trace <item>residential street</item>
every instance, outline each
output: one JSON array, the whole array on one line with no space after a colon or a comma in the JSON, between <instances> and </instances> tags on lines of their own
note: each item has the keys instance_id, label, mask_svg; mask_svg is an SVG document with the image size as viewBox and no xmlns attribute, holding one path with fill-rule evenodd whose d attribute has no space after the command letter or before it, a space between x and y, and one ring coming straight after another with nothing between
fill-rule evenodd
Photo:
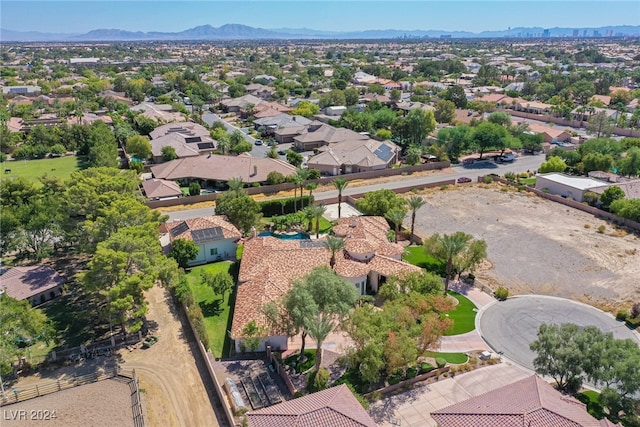
<instances>
[{"instance_id":1,"label":"residential street","mask_svg":"<svg viewBox=\"0 0 640 427\"><path fill-rule=\"evenodd\" d=\"M512 163L496 164L492 162L468 166L456 166L446 171L432 175L413 178L409 176L404 179L396 181L348 188L342 194L347 195L360 194L381 189L392 189L459 178L460 177L468 177L475 181L477 177L491 173L503 174L510 171L515 172L525 172L528 170L537 170L546 157L542 154L519 157ZM167 213L170 221L180 220L199 217L205 215L212 215L215 210L211 207L206 208L188 209L177 211ZM320 192L314 192L315 200L320 201L337 197L337 190Z\"/></svg>"}]
</instances>

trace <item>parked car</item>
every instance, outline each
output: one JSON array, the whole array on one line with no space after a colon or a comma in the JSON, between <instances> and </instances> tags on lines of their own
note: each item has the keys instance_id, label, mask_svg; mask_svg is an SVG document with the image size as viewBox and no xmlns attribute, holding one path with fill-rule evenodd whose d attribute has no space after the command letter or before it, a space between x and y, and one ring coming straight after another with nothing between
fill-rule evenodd
<instances>
[{"instance_id":1,"label":"parked car","mask_svg":"<svg viewBox=\"0 0 640 427\"><path fill-rule=\"evenodd\" d=\"M263 141L259 139L257 139L256 141L255 139L255 144L256 146L260 146L263 145Z\"/></svg>"},{"instance_id":2,"label":"parked car","mask_svg":"<svg viewBox=\"0 0 640 427\"><path fill-rule=\"evenodd\" d=\"M269 141L267 145L271 147L272 146L277 146L278 144L278 142L274 140L270 141Z\"/></svg>"},{"instance_id":3,"label":"parked car","mask_svg":"<svg viewBox=\"0 0 640 427\"><path fill-rule=\"evenodd\" d=\"M464 183L468 183L472 182L472 179L468 177L461 177L457 179L457 183L459 184Z\"/></svg>"}]
</instances>

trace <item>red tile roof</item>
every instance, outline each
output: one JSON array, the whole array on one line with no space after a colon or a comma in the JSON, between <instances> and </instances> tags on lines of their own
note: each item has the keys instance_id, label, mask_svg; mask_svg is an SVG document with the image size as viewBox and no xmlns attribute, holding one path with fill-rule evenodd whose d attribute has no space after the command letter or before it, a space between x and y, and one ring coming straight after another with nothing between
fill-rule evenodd
<instances>
[{"instance_id":1,"label":"red tile roof","mask_svg":"<svg viewBox=\"0 0 640 427\"><path fill-rule=\"evenodd\" d=\"M171 240L178 238L193 240L192 233L193 231L210 229L219 227L222 234L218 239L239 239L243 236L234 225L229 222L225 216L221 215L217 215L213 216L209 216L166 223L162 225L162 232L169 232ZM183 231L178 234L174 233L171 233L171 231L182 224L186 224L186 226L181 226Z\"/></svg>"},{"instance_id":2,"label":"red tile roof","mask_svg":"<svg viewBox=\"0 0 640 427\"><path fill-rule=\"evenodd\" d=\"M430 414L440 427L466 427L470 426L479 427L522 427L526 426L545 427L603 427L615 425L606 420L598 420L589 415L585 405L573 398L563 395L541 378L536 375L532 376L434 412Z\"/></svg>"},{"instance_id":3,"label":"red tile roof","mask_svg":"<svg viewBox=\"0 0 640 427\"><path fill-rule=\"evenodd\" d=\"M342 385L331 388L256 411L247 413L249 427L376 427L375 423L356 399L346 385Z\"/></svg>"}]
</instances>

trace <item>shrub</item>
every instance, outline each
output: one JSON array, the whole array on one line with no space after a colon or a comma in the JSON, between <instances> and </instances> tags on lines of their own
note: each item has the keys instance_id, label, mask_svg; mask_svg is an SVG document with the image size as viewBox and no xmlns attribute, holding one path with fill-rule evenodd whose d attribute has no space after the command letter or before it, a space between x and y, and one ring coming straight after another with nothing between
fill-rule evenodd
<instances>
[{"instance_id":1,"label":"shrub","mask_svg":"<svg viewBox=\"0 0 640 427\"><path fill-rule=\"evenodd\" d=\"M632 318L635 318L640 317L640 303L635 303L632 307L630 311L630 314Z\"/></svg>"},{"instance_id":2,"label":"shrub","mask_svg":"<svg viewBox=\"0 0 640 427\"><path fill-rule=\"evenodd\" d=\"M598 225L597 231L598 233L603 234L605 232L606 228L604 225L600 225L599 227Z\"/></svg>"},{"instance_id":3,"label":"shrub","mask_svg":"<svg viewBox=\"0 0 640 427\"><path fill-rule=\"evenodd\" d=\"M588 229L592 226L589 224L584 224L584 228L587 229Z\"/></svg>"},{"instance_id":4,"label":"shrub","mask_svg":"<svg viewBox=\"0 0 640 427\"><path fill-rule=\"evenodd\" d=\"M406 374L405 375L407 379L416 377L418 373L418 369L415 367L410 367L406 370Z\"/></svg>"},{"instance_id":5,"label":"shrub","mask_svg":"<svg viewBox=\"0 0 640 427\"><path fill-rule=\"evenodd\" d=\"M616 315L616 320L621 321L625 321L629 318L630 314L627 310L619 310Z\"/></svg>"},{"instance_id":6,"label":"shrub","mask_svg":"<svg viewBox=\"0 0 640 427\"><path fill-rule=\"evenodd\" d=\"M199 183L195 182L191 182L189 186L189 195L191 196L195 196L200 195L201 191L201 187Z\"/></svg>"},{"instance_id":7,"label":"shrub","mask_svg":"<svg viewBox=\"0 0 640 427\"><path fill-rule=\"evenodd\" d=\"M483 182L486 184L490 184L493 183L493 178L490 176L484 176L483 178Z\"/></svg>"},{"instance_id":8,"label":"shrub","mask_svg":"<svg viewBox=\"0 0 640 427\"><path fill-rule=\"evenodd\" d=\"M317 371L313 370L307 377L307 385L308 391L312 393L326 389L328 385L329 377L329 373L326 369L322 368Z\"/></svg>"},{"instance_id":9,"label":"shrub","mask_svg":"<svg viewBox=\"0 0 640 427\"><path fill-rule=\"evenodd\" d=\"M422 362L420 366L420 373L426 373L431 371L435 369L435 367L431 364L426 362Z\"/></svg>"},{"instance_id":10,"label":"shrub","mask_svg":"<svg viewBox=\"0 0 640 427\"><path fill-rule=\"evenodd\" d=\"M442 185L440 188L441 191L443 191L447 190L449 186L445 184L446 185Z\"/></svg>"},{"instance_id":11,"label":"shrub","mask_svg":"<svg viewBox=\"0 0 640 427\"><path fill-rule=\"evenodd\" d=\"M509 290L503 287L499 287L495 290L494 295L498 300L503 301L507 299L509 294Z\"/></svg>"},{"instance_id":12,"label":"shrub","mask_svg":"<svg viewBox=\"0 0 640 427\"><path fill-rule=\"evenodd\" d=\"M394 385L399 383L401 381L401 377L398 375L390 375L387 380L390 385Z\"/></svg>"},{"instance_id":13,"label":"shrub","mask_svg":"<svg viewBox=\"0 0 640 427\"><path fill-rule=\"evenodd\" d=\"M513 172L506 172L504 176L508 181L513 182L516 180L516 174Z\"/></svg>"},{"instance_id":14,"label":"shrub","mask_svg":"<svg viewBox=\"0 0 640 427\"><path fill-rule=\"evenodd\" d=\"M447 362L446 361L444 358L436 358L435 361L438 368L441 368L445 366Z\"/></svg>"},{"instance_id":15,"label":"shrub","mask_svg":"<svg viewBox=\"0 0 640 427\"><path fill-rule=\"evenodd\" d=\"M283 204L280 202L283 200L270 200L259 202L260 207L264 217L269 217L281 215L283 214L294 213L294 198L284 199L284 213L283 210ZM309 197L304 195L303 200L305 206L309 205ZM300 198L297 198L295 205L299 210L300 204Z\"/></svg>"}]
</instances>

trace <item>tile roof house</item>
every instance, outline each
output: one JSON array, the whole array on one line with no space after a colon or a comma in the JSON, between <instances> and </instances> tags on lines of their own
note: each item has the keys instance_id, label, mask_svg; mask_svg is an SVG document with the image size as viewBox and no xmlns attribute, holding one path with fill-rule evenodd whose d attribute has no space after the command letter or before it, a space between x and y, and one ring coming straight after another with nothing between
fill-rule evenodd
<instances>
[{"instance_id":1,"label":"tile roof house","mask_svg":"<svg viewBox=\"0 0 640 427\"><path fill-rule=\"evenodd\" d=\"M174 148L178 158L183 158L197 156L208 153L216 148L217 142L211 138L207 129L197 123L189 122L183 123L171 123L160 126L153 130L150 134L153 159L155 163L163 163L162 148L166 146L170 146Z\"/></svg>"},{"instance_id":2,"label":"tile roof house","mask_svg":"<svg viewBox=\"0 0 640 427\"><path fill-rule=\"evenodd\" d=\"M221 104L227 112L239 112L244 109L250 104L254 105L254 106L264 101L262 99L250 94L248 94L243 96L235 98L222 101Z\"/></svg>"},{"instance_id":3,"label":"tile roof house","mask_svg":"<svg viewBox=\"0 0 640 427\"><path fill-rule=\"evenodd\" d=\"M28 299L32 305L38 305L56 297L62 295L62 287L65 281L52 267L45 265L35 266L13 267L0 276L0 290L4 291L9 296L18 300L23 300Z\"/></svg>"},{"instance_id":4,"label":"tile roof house","mask_svg":"<svg viewBox=\"0 0 640 427\"><path fill-rule=\"evenodd\" d=\"M299 128L302 126L308 125L312 121L302 116L296 115L292 116L284 113L280 113L277 115L253 120L254 127L258 131L261 127L267 131L264 133L269 133L273 134L276 130L290 128Z\"/></svg>"},{"instance_id":5,"label":"tile roof house","mask_svg":"<svg viewBox=\"0 0 640 427\"><path fill-rule=\"evenodd\" d=\"M349 140L368 140L369 137L345 128L336 128L332 126L316 120L305 127L294 129L297 134L293 137L293 141L297 149L304 150L309 150L333 143ZM280 134L277 130L276 135Z\"/></svg>"},{"instance_id":6,"label":"tile roof house","mask_svg":"<svg viewBox=\"0 0 640 427\"><path fill-rule=\"evenodd\" d=\"M431 413L432 418L437 422L439 427L492 427L496 426L507 427L533 426L540 427L602 427L615 426L620 424L614 424L606 419L598 420L589 415L584 404L573 398L562 394L556 390L548 383L536 375L532 376Z\"/></svg>"},{"instance_id":7,"label":"tile roof house","mask_svg":"<svg viewBox=\"0 0 640 427\"><path fill-rule=\"evenodd\" d=\"M225 216L219 215L215 215L161 224L161 241L163 245L163 249L168 252L170 248L167 244L179 238L190 240L195 242L199 248L199 252L196 258L188 263L190 266L223 260L236 260L237 241L243 236L234 225L229 222Z\"/></svg>"},{"instance_id":8,"label":"tile roof house","mask_svg":"<svg viewBox=\"0 0 640 427\"><path fill-rule=\"evenodd\" d=\"M162 104L148 103L144 102L131 108L132 111L142 111L141 115L157 122L164 123L185 122L187 120L184 114L179 112L174 112L172 105Z\"/></svg>"},{"instance_id":9,"label":"tile roof house","mask_svg":"<svg viewBox=\"0 0 640 427\"><path fill-rule=\"evenodd\" d=\"M332 176L348 173L353 173L390 168L397 162L400 149L397 145L389 141L380 141L372 139L365 140L360 139L356 140L349 140L325 146L320 148L320 153L308 159L308 168L318 169L323 174Z\"/></svg>"},{"instance_id":10,"label":"tile roof house","mask_svg":"<svg viewBox=\"0 0 640 427\"><path fill-rule=\"evenodd\" d=\"M334 387L255 411L247 413L248 427L371 427L375 427L376 424L353 395L345 384Z\"/></svg>"},{"instance_id":11,"label":"tile roof house","mask_svg":"<svg viewBox=\"0 0 640 427\"><path fill-rule=\"evenodd\" d=\"M238 288L230 337L235 340L236 351L240 353L243 327L253 319L260 326L268 326L267 319L258 308L269 302L277 301L291 289L294 281L308 275L316 266L328 266L331 258L331 252L325 248L323 240L283 240L272 237L255 237L245 242L238 280ZM333 230L336 235L345 239L345 250L336 255L335 271L340 276L357 287L361 295L378 292L379 286L389 277L422 270L401 260L404 250L402 246L389 242L386 236L389 228L386 220L382 217L360 216L362 217L341 218ZM258 349L263 350L267 342L273 349L287 350L288 337L279 331L271 330Z\"/></svg>"},{"instance_id":12,"label":"tile roof house","mask_svg":"<svg viewBox=\"0 0 640 427\"><path fill-rule=\"evenodd\" d=\"M184 181L191 181L195 180L206 181L204 186L215 186L222 187L222 184L234 178L241 178L245 184L266 183L269 173L273 171L282 173L285 177L296 173L296 168L290 164L280 159L260 158L244 153L237 156L214 155L190 157L175 160L152 166L151 171L154 177L160 179Z\"/></svg>"},{"instance_id":13,"label":"tile roof house","mask_svg":"<svg viewBox=\"0 0 640 427\"><path fill-rule=\"evenodd\" d=\"M182 192L178 184L173 181L152 178L144 181L142 183L143 190L146 196L150 200L165 200L174 199L182 196Z\"/></svg>"}]
</instances>

